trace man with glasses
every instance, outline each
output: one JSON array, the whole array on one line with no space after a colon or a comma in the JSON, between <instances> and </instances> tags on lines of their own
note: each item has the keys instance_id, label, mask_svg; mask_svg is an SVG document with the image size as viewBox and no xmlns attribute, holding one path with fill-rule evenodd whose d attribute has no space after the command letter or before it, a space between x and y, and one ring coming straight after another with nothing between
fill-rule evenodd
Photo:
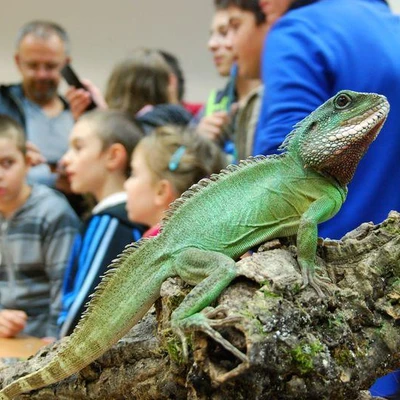
<instances>
[{"instance_id":1,"label":"man with glasses","mask_svg":"<svg viewBox=\"0 0 400 400\"><path fill-rule=\"evenodd\" d=\"M60 70L69 60L69 37L62 27L54 23L46 21L34 21L28 23L21 28L17 34L15 61L23 81L19 84L0 86L0 113L9 115L24 127L30 146L33 162L36 166L32 168L29 174L29 180L46 184L51 187L55 186L57 176L53 168L67 149L68 145L68 137L74 122L67 103L57 92L61 77Z\"/></svg>"}]
</instances>

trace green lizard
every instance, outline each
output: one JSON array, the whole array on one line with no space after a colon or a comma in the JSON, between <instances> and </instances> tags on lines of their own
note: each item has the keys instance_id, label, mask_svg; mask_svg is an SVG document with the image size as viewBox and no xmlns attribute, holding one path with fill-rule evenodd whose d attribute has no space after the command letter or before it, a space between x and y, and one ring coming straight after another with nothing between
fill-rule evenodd
<instances>
[{"instance_id":1,"label":"green lizard","mask_svg":"<svg viewBox=\"0 0 400 400\"><path fill-rule=\"evenodd\" d=\"M196 285L171 316L171 327L181 337L186 350L184 333L201 329L244 362L248 358L213 329L215 322L200 311L216 299L221 292L239 273L234 261L248 250L272 238L297 235L298 259L305 285L310 284L322 297L321 284L315 277L315 256L317 241L317 224L330 218L337 213L346 197L348 185L360 160L380 130L388 114L389 105L385 97L377 94L359 93L346 90L331 98L298 124L283 144L284 153L276 156L250 158L194 185L173 204L163 223L160 235L128 247L115 261L97 289L85 314L72 334L48 364L37 371L16 380L0 392L0 399L12 399L18 394L49 385L65 378L78 371L96 359L130 330L147 311L159 296L161 284L170 276L179 276L189 284Z\"/></svg>"}]
</instances>

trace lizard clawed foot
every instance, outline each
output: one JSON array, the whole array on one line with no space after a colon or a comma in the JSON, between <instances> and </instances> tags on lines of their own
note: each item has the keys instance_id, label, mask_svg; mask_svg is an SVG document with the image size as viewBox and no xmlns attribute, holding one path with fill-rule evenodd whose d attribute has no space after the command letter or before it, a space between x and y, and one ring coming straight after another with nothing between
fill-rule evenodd
<instances>
[{"instance_id":1,"label":"lizard clawed foot","mask_svg":"<svg viewBox=\"0 0 400 400\"><path fill-rule=\"evenodd\" d=\"M302 289L309 285L315 290L317 294L321 299L326 297L323 291L324 290L328 295L332 295L333 293L332 287L332 283L330 279L326 277L316 277L313 271L307 268L302 270L303 284Z\"/></svg>"},{"instance_id":2,"label":"lizard clawed foot","mask_svg":"<svg viewBox=\"0 0 400 400\"><path fill-rule=\"evenodd\" d=\"M175 321L171 321L173 331L179 336L182 342L183 350L183 354L186 360L188 355L187 341L184 332L197 331L203 332L214 340L240 360L246 363L248 362L248 357L234 346L217 331L213 328L229 325L240 320L241 318L236 316L232 316L216 319L210 319L223 312L226 316L227 307L220 306L214 309L210 307L207 308L200 313L197 313L182 320Z\"/></svg>"},{"instance_id":3,"label":"lizard clawed foot","mask_svg":"<svg viewBox=\"0 0 400 400\"><path fill-rule=\"evenodd\" d=\"M184 361L187 362L189 357L188 356L189 352L188 349L188 345L186 336L184 332L181 328L176 327L172 327L173 331L179 338L181 342L182 347L183 357Z\"/></svg>"},{"instance_id":4,"label":"lizard clawed foot","mask_svg":"<svg viewBox=\"0 0 400 400\"><path fill-rule=\"evenodd\" d=\"M227 317L227 315L229 310L228 306L220 305L216 307L207 307L202 310L201 313L202 314L207 317L210 321L210 325L213 326L223 326L223 325L225 321L225 325L228 322L236 322L240 320L240 317L230 316L232 317ZM216 318L219 314L223 314L225 318Z\"/></svg>"}]
</instances>

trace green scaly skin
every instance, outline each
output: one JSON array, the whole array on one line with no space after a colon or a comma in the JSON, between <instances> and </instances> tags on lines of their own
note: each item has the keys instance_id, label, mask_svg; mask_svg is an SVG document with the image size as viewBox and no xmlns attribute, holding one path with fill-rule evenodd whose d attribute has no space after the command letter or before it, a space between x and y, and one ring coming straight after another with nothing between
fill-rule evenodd
<instances>
[{"instance_id":1,"label":"green scaly skin","mask_svg":"<svg viewBox=\"0 0 400 400\"><path fill-rule=\"evenodd\" d=\"M41 369L11 383L0 392L0 399L11 399L19 394L55 383L75 373L96 359L128 332L148 310L159 296L161 284L169 277L178 275L189 284L196 285L170 318L172 327L181 338L186 349L184 332L198 330L205 332L244 362L248 358L212 329L216 324L200 311L216 299L221 292L238 274L234 260L251 248L273 238L297 235L298 258L305 285L311 284L322 297L321 285L314 275L317 238L317 224L327 220L337 213L346 198L346 186L351 179L360 160L380 130L387 116L389 104L382 95L341 91L298 124L283 144L284 154L278 156L250 158L194 186L172 205L170 214L164 221L161 234L156 238L143 240L137 245L127 248L114 263L112 268L103 279L84 316L72 334L50 362Z\"/></svg>"}]
</instances>

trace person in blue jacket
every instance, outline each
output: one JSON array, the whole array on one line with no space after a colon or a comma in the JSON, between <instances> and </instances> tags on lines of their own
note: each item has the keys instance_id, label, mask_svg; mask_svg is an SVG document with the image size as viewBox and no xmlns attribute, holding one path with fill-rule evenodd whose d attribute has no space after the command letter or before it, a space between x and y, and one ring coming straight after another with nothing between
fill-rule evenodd
<instances>
[{"instance_id":1,"label":"person in blue jacket","mask_svg":"<svg viewBox=\"0 0 400 400\"><path fill-rule=\"evenodd\" d=\"M82 115L76 123L71 133L69 148L61 160L72 189L76 193L84 193L92 195L97 203L86 220L80 234L76 237L63 280L62 295L62 308L58 320L61 338L71 334L83 314L91 295L112 262L124 249L127 244L140 239L145 229L143 225L129 221L126 208L127 195L124 190L124 184L130 173L130 155L143 135L140 125L124 112L116 110L94 110Z\"/></svg>"},{"instance_id":2,"label":"person in blue jacket","mask_svg":"<svg viewBox=\"0 0 400 400\"><path fill-rule=\"evenodd\" d=\"M276 19L266 37L262 60L262 78L265 88L257 131L252 154L267 154L276 153L279 146L295 124L340 90L347 89L363 92L374 92L385 95L389 100L392 110L380 134L360 163L353 180L350 184L348 197L342 208L336 216L320 226L319 234L324 237L339 238L362 223L372 221L377 224L386 218L390 210L400 209L400 176L397 172L400 149L400 55L400 18L392 13L386 0L310 0L306 1L280 0L260 0L260 5L268 18Z\"/></svg>"}]
</instances>

